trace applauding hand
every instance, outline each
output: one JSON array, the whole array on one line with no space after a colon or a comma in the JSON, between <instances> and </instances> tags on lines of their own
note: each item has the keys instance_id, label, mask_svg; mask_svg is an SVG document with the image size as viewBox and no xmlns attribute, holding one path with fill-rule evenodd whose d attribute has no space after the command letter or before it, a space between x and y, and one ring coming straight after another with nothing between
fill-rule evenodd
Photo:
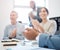
<instances>
[{"instance_id":1,"label":"applauding hand","mask_svg":"<svg viewBox=\"0 0 60 50\"><path fill-rule=\"evenodd\" d=\"M35 40L37 35L39 34L35 29L31 28L26 28L26 30L24 32L24 36L29 40Z\"/></svg>"}]
</instances>

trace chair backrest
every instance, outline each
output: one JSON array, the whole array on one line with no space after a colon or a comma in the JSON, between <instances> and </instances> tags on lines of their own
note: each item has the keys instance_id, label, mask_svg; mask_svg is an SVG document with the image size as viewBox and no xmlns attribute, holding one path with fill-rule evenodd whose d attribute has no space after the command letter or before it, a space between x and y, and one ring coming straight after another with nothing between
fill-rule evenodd
<instances>
[{"instance_id":1,"label":"chair backrest","mask_svg":"<svg viewBox=\"0 0 60 50\"><path fill-rule=\"evenodd\" d=\"M49 18L51 21L52 19L56 21L57 25L57 30L55 34L60 34L60 16L56 17Z\"/></svg>"},{"instance_id":2,"label":"chair backrest","mask_svg":"<svg viewBox=\"0 0 60 50\"><path fill-rule=\"evenodd\" d=\"M22 23L22 21L19 21L17 22Z\"/></svg>"}]
</instances>

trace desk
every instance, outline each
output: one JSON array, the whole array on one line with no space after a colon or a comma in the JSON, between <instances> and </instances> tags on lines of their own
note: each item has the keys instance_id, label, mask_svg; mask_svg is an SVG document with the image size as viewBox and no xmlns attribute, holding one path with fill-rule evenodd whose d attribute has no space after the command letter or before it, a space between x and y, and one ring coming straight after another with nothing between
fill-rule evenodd
<instances>
[{"instance_id":1,"label":"desk","mask_svg":"<svg viewBox=\"0 0 60 50\"><path fill-rule=\"evenodd\" d=\"M23 47L28 46L26 47L30 46L33 47L33 46L38 47L38 45L36 41L35 40L33 41L26 41L22 40L18 42L1 42L2 45L4 49L6 50L11 49L15 47L20 46L21 47L22 46ZM16 44L14 43L18 44L14 46L15 45L11 46L13 45L9 46L11 44ZM7 46L3 46L5 44L10 44ZM32 44L33 44L34 45L32 45Z\"/></svg>"},{"instance_id":2,"label":"desk","mask_svg":"<svg viewBox=\"0 0 60 50\"><path fill-rule=\"evenodd\" d=\"M22 42L18 42L16 46L3 46L1 42L0 44L0 48L1 46L0 50L55 50L53 49L49 49L37 47L39 46L35 44L36 45L32 45L31 42L32 41L25 42L26 44L23 43L23 40ZM34 40L34 42L35 42L35 41Z\"/></svg>"},{"instance_id":3,"label":"desk","mask_svg":"<svg viewBox=\"0 0 60 50\"><path fill-rule=\"evenodd\" d=\"M3 46L3 45L0 40L0 50L8 50L6 49L15 47L17 46Z\"/></svg>"},{"instance_id":4,"label":"desk","mask_svg":"<svg viewBox=\"0 0 60 50\"><path fill-rule=\"evenodd\" d=\"M10 50L55 50L53 49L42 48L33 46L34 47L30 46L21 46L19 45L15 47Z\"/></svg>"}]
</instances>

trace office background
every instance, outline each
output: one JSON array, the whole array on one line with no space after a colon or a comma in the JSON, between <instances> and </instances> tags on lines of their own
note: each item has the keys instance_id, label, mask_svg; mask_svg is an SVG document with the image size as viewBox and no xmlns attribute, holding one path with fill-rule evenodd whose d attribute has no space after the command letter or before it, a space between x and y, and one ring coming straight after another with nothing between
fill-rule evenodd
<instances>
[{"instance_id":1,"label":"office background","mask_svg":"<svg viewBox=\"0 0 60 50\"><path fill-rule=\"evenodd\" d=\"M14 7L14 0L0 0L0 41L2 39L4 31L5 26L9 24L10 21L9 16L9 15L12 9L13 11ZM49 19L51 17L55 17L60 16L60 0L45 0L45 4L46 2L45 7L47 7L49 11Z\"/></svg>"}]
</instances>

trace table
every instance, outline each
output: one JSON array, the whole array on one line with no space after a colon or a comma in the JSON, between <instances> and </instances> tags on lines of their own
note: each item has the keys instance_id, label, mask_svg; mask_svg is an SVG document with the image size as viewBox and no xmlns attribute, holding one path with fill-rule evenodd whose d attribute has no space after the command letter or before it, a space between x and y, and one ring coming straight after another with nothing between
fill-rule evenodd
<instances>
[{"instance_id":1,"label":"table","mask_svg":"<svg viewBox=\"0 0 60 50\"><path fill-rule=\"evenodd\" d=\"M34 47L30 46L21 46L19 45L15 47L10 50L55 50L53 49L42 48L33 46Z\"/></svg>"},{"instance_id":2,"label":"table","mask_svg":"<svg viewBox=\"0 0 60 50\"><path fill-rule=\"evenodd\" d=\"M53 49L41 48L37 46L39 45L37 45L36 41L35 41L22 41L18 42L16 46L3 46L1 42L0 43L0 50L55 50ZM36 43L33 43L33 46L32 43L33 42L34 42Z\"/></svg>"}]
</instances>

